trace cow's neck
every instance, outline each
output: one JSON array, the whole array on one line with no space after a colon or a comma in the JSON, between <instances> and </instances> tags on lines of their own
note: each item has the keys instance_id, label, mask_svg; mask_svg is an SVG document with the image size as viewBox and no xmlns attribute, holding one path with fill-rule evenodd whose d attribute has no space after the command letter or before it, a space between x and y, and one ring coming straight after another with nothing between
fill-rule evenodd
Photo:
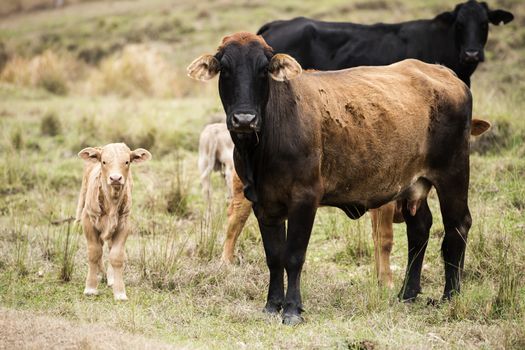
<instances>
[{"instance_id":1,"label":"cow's neck","mask_svg":"<svg viewBox=\"0 0 525 350\"><path fill-rule=\"evenodd\" d=\"M101 187L99 193L99 200L102 210L108 215L115 215L118 213L124 197L126 184L125 185L115 186L108 185L105 181L101 181Z\"/></svg>"},{"instance_id":2,"label":"cow's neck","mask_svg":"<svg viewBox=\"0 0 525 350\"><path fill-rule=\"evenodd\" d=\"M294 140L294 146L298 146L299 130L297 126L298 120L296 110L297 103L294 98L292 85L288 82L276 82L270 79L269 88L269 100L262 112L263 120L260 132L244 135L232 135L235 146L235 158L237 167L244 185L244 193L246 198L255 203L260 199L258 193L261 178L266 174L264 169L284 151L286 152L291 146L290 141Z\"/></svg>"}]
</instances>

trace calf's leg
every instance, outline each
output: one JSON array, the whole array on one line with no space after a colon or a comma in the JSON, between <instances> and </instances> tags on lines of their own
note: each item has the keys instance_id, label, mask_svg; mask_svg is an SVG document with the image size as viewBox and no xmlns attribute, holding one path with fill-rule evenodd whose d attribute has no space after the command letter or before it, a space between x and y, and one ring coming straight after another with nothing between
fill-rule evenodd
<instances>
[{"instance_id":1,"label":"calf's leg","mask_svg":"<svg viewBox=\"0 0 525 350\"><path fill-rule=\"evenodd\" d=\"M389 288L393 288L392 272L390 266L390 257L393 244L393 221L396 202L390 202L377 209L370 210L372 225L372 231L374 243L374 251L376 272L379 283Z\"/></svg>"},{"instance_id":2,"label":"calf's leg","mask_svg":"<svg viewBox=\"0 0 525 350\"><path fill-rule=\"evenodd\" d=\"M118 301L123 301L127 300L127 297L123 277L124 266L126 259L125 247L124 246L127 238L128 232L127 224L124 224L118 228L112 238L111 248L109 254L109 261L111 266L113 278L113 289L114 299ZM110 274L108 270L108 275Z\"/></svg>"},{"instance_id":3,"label":"calf's leg","mask_svg":"<svg viewBox=\"0 0 525 350\"><path fill-rule=\"evenodd\" d=\"M288 280L288 284L283 313L283 324L294 325L303 322L301 314L303 310L300 288L300 281L302 269L305 259L306 252L317 208L315 201L306 201L294 207L290 212L288 219L288 227L285 252L284 254L285 258L284 262Z\"/></svg>"},{"instance_id":4,"label":"calf's leg","mask_svg":"<svg viewBox=\"0 0 525 350\"><path fill-rule=\"evenodd\" d=\"M421 201L421 206L413 217L408 209L406 200L403 201L403 216L405 220L407 228L408 246L408 260L405 278L402 288L399 294L400 301L413 301L421 291L420 278L421 280L421 273L424 257L428 242L430 228L432 224L432 216L426 199Z\"/></svg>"},{"instance_id":5,"label":"calf's leg","mask_svg":"<svg viewBox=\"0 0 525 350\"><path fill-rule=\"evenodd\" d=\"M98 293L97 286L98 288L98 279L97 275L99 271L100 261L102 257L102 242L99 237L99 233L95 229L89 219L85 218L82 220L84 234L86 238L87 244L88 271L85 284L84 295L97 295Z\"/></svg>"},{"instance_id":6,"label":"calf's leg","mask_svg":"<svg viewBox=\"0 0 525 350\"><path fill-rule=\"evenodd\" d=\"M278 223L266 224L259 219L259 224L265 252L267 265L270 273L270 280L266 304L264 310L265 312L272 313L276 313L280 311L283 305L284 297L284 273L283 252L285 240L285 226L284 222Z\"/></svg>"}]
</instances>

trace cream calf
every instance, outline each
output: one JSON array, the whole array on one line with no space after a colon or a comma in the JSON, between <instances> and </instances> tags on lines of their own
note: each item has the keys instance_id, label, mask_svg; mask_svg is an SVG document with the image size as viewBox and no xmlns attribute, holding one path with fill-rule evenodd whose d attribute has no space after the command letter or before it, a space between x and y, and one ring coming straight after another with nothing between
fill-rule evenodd
<instances>
[{"instance_id":1,"label":"cream calf","mask_svg":"<svg viewBox=\"0 0 525 350\"><path fill-rule=\"evenodd\" d=\"M82 223L83 230L87 241L88 271L84 293L86 295L97 295L98 273L104 273L104 266L102 261L103 245L106 240L110 249L107 276L108 286L112 286L115 300L127 300L123 277L123 273L126 256L124 246L130 230L129 216L132 203L132 180L130 164L142 162L151 159L151 155L147 150L140 148L132 151L123 143L115 143L100 147L88 147L79 152L79 157L85 160L85 165L81 189L76 214L76 220Z\"/></svg>"},{"instance_id":2,"label":"cream calf","mask_svg":"<svg viewBox=\"0 0 525 350\"><path fill-rule=\"evenodd\" d=\"M211 195L211 183L210 178L212 171L223 171L228 189L228 196L232 197L232 175L234 170L233 157L233 151L234 145L225 123L214 123L206 126L201 133L199 141L199 155L198 164L203 194L205 198L209 203Z\"/></svg>"}]
</instances>

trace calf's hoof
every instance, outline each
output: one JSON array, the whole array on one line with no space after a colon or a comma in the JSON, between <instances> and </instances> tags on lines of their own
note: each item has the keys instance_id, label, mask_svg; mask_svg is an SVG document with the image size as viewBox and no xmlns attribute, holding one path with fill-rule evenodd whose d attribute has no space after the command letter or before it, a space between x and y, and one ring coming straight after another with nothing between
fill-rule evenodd
<instances>
[{"instance_id":1,"label":"calf's hoof","mask_svg":"<svg viewBox=\"0 0 525 350\"><path fill-rule=\"evenodd\" d=\"M83 293L84 295L89 296L97 296L99 294L97 289L95 288L90 288L86 287Z\"/></svg>"},{"instance_id":2,"label":"calf's hoof","mask_svg":"<svg viewBox=\"0 0 525 350\"><path fill-rule=\"evenodd\" d=\"M128 299L125 292L123 293L115 293L114 296L114 300L117 301L127 301Z\"/></svg>"},{"instance_id":3,"label":"calf's hoof","mask_svg":"<svg viewBox=\"0 0 525 350\"><path fill-rule=\"evenodd\" d=\"M299 314L284 314L283 317L283 324L293 326L300 324L304 322L304 318Z\"/></svg>"}]
</instances>

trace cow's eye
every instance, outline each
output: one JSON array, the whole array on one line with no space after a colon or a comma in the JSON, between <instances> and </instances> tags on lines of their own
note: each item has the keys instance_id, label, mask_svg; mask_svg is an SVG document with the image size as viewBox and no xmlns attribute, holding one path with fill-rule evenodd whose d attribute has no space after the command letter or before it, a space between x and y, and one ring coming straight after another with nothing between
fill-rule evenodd
<instances>
[{"instance_id":1,"label":"cow's eye","mask_svg":"<svg viewBox=\"0 0 525 350\"><path fill-rule=\"evenodd\" d=\"M107 163L104 161L101 163L104 165Z\"/></svg>"},{"instance_id":2,"label":"cow's eye","mask_svg":"<svg viewBox=\"0 0 525 350\"><path fill-rule=\"evenodd\" d=\"M125 164L128 165L129 163L129 161L126 161Z\"/></svg>"}]
</instances>

